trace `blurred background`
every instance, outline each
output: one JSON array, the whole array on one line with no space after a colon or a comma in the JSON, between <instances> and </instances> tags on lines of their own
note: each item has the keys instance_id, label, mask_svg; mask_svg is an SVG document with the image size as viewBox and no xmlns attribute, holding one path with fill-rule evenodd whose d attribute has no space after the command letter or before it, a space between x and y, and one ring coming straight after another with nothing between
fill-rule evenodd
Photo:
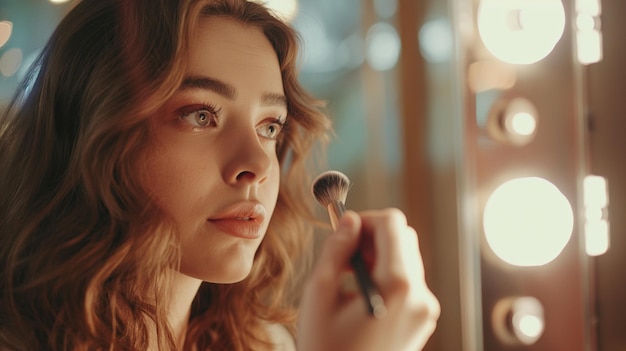
<instances>
[{"instance_id":1,"label":"blurred background","mask_svg":"<svg viewBox=\"0 0 626 351\"><path fill-rule=\"evenodd\" d=\"M622 103L626 89L626 45L623 38L626 2L621 0L272 0L265 2L295 26L302 35L301 80L308 89L327 102L337 132L329 150L329 167L347 173L353 184L347 203L352 209L399 207L407 213L409 223L418 230L428 282L443 306L437 331L425 349L429 350L566 350L626 350L626 303L624 223L626 165L624 159L626 124ZM20 79L60 19L72 7L72 0L0 0L0 106L6 106Z\"/></svg>"}]
</instances>

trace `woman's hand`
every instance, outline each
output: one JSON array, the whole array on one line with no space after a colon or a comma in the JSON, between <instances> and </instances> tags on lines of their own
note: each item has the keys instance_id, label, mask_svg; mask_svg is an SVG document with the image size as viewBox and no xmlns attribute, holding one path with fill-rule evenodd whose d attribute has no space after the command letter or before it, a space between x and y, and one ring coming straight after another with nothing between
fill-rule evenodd
<instances>
[{"instance_id":1,"label":"woman's hand","mask_svg":"<svg viewBox=\"0 0 626 351\"><path fill-rule=\"evenodd\" d=\"M341 219L337 231L327 238L312 275L305 288L301 308L298 338L298 351L332 351L405 350L410 351L421 350L435 329L440 310L439 303L426 285L416 231L407 225L405 215L397 209L360 212L347 211ZM372 278L384 299L387 311L384 317L378 319L368 315L363 298L357 290L347 291L342 284L349 269L349 259L360 246L365 257L371 259Z\"/></svg>"}]
</instances>

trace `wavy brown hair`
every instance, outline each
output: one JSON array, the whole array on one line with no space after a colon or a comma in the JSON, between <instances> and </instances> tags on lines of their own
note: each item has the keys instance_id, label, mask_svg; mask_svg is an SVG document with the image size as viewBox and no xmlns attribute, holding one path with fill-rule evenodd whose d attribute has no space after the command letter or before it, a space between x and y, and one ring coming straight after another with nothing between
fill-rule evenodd
<instances>
[{"instance_id":1,"label":"wavy brown hair","mask_svg":"<svg viewBox=\"0 0 626 351\"><path fill-rule=\"evenodd\" d=\"M160 349L177 348L165 317L171 271L179 266L180 254L175 226L149 198L150 190L141 187L136 170L150 139L149 116L178 89L183 80L190 37L200 20L207 16L225 16L261 29L276 50L288 104L288 123L276 150L281 164L281 182L277 205L266 236L258 250L250 276L236 284L203 283L193 303L184 349L198 350L234 350L263 349L269 346L263 323L281 323L293 328L295 315L288 288L295 278L300 259L309 251L313 213L310 201L308 169L313 151L325 142L330 125L321 103L305 91L297 81L298 38L295 32L261 5L243 0L82 0L62 20L0 120L0 298L0 347L16 350L140 350L149 347L151 331L156 327Z\"/></svg>"}]
</instances>

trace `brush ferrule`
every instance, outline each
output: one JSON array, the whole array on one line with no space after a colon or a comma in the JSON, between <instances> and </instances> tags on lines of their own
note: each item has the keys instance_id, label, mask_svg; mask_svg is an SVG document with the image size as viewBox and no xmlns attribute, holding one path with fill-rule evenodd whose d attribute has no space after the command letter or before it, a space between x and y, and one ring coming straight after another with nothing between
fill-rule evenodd
<instances>
[{"instance_id":1,"label":"brush ferrule","mask_svg":"<svg viewBox=\"0 0 626 351\"><path fill-rule=\"evenodd\" d=\"M346 210L346 208L344 204L341 200L334 200L328 203L327 207L328 211L332 228L336 230L338 223L340 219L343 215Z\"/></svg>"}]
</instances>

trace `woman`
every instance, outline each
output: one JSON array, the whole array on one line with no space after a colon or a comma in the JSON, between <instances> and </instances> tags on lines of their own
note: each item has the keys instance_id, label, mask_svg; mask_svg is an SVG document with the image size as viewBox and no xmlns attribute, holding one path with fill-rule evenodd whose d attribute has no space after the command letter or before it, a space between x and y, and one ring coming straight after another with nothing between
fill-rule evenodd
<instances>
[{"instance_id":1,"label":"woman","mask_svg":"<svg viewBox=\"0 0 626 351\"><path fill-rule=\"evenodd\" d=\"M294 348L291 338L277 338L283 325L296 337L299 350L411 350L422 347L435 327L439 305L424 283L416 235L398 210L347 212L338 231L328 238L302 296L299 330L290 288L309 251L313 215L306 161L318 141L324 141L330 125L319 103L299 86L296 75L297 34L259 4L240 0L84 0L76 5L60 24L0 124L0 275L0 347L12 350L135 350L158 349L222 350L269 350L277 347ZM372 273L388 305L388 314L380 321L367 316L360 300L342 293L339 284L350 256L361 240L373 242L376 256Z\"/></svg>"}]
</instances>

